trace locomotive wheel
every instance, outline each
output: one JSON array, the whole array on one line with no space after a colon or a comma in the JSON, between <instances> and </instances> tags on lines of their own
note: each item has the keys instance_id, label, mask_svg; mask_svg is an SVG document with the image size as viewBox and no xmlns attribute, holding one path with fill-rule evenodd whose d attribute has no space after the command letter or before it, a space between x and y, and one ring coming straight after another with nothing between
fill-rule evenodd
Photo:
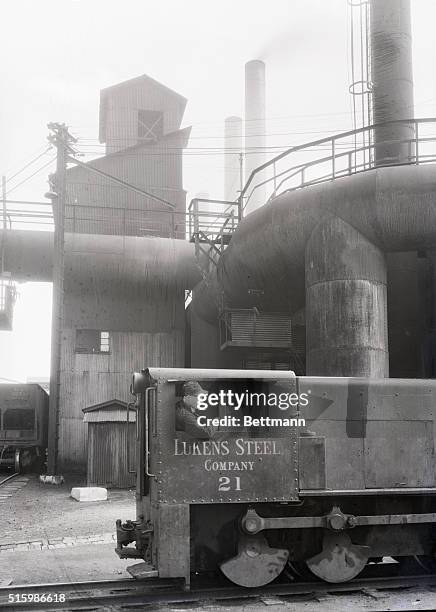
<instances>
[{"instance_id":1,"label":"locomotive wheel","mask_svg":"<svg viewBox=\"0 0 436 612\"><path fill-rule=\"evenodd\" d=\"M370 547L353 544L349 535L342 533L327 532L324 536L323 541L323 550L318 554L311 558L306 560L306 564L313 574L327 582L334 583L339 583L348 581L356 577L364 568L368 561L370 553Z\"/></svg>"},{"instance_id":2,"label":"locomotive wheel","mask_svg":"<svg viewBox=\"0 0 436 612\"><path fill-rule=\"evenodd\" d=\"M266 538L262 535L249 536L245 535L239 539L237 556L224 562L220 565L220 569L227 578L234 583L240 586L247 587L259 587L267 584L274 580L283 570L287 562L289 555L289 550L272 548L268 544Z\"/></svg>"}]
</instances>

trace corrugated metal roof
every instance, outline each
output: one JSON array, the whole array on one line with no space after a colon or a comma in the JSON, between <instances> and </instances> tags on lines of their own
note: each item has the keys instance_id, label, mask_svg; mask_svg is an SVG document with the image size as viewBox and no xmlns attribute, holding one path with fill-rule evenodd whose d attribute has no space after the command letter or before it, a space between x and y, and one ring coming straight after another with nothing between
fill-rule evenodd
<instances>
[{"instance_id":1,"label":"corrugated metal roof","mask_svg":"<svg viewBox=\"0 0 436 612\"><path fill-rule=\"evenodd\" d=\"M127 422L127 406L126 402L114 398L110 400L93 405L82 409L84 416L83 422ZM135 411L131 408L129 415L129 421L134 422L136 421Z\"/></svg>"},{"instance_id":2,"label":"corrugated metal roof","mask_svg":"<svg viewBox=\"0 0 436 612\"><path fill-rule=\"evenodd\" d=\"M127 423L127 413L126 409L102 409L97 411L86 412L84 415L83 422L87 423L108 422L120 422ZM129 422L136 423L136 414L134 410L130 410L129 415Z\"/></svg>"},{"instance_id":3,"label":"corrugated metal roof","mask_svg":"<svg viewBox=\"0 0 436 612\"><path fill-rule=\"evenodd\" d=\"M126 409L128 404L124 401L123 401L116 398L112 398L103 402L99 402L99 403L88 406L81 410L85 413L95 411L103 409L117 409L115 408Z\"/></svg>"}]
</instances>

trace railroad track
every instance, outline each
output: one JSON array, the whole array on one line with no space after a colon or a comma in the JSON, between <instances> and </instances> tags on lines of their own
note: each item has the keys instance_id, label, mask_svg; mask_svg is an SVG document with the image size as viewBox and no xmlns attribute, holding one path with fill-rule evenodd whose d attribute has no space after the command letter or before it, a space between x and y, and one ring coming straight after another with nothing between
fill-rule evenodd
<instances>
[{"instance_id":1,"label":"railroad track","mask_svg":"<svg viewBox=\"0 0 436 612\"><path fill-rule=\"evenodd\" d=\"M259 589L247 589L223 583L193 584L191 591L185 591L181 583L175 580L159 579L150 579L141 582L133 579L96 582L59 583L1 587L0 592L0 609L5 610L9 608L17 612L24 610L99 610L103 609L122 610L169 604L193 604L197 607L203 603L218 605L230 605L267 602L288 603L326 596L339 594L350 595L358 593L368 594L398 591L416 588L431 590L436 589L436 575L408 575L359 578L347 583L335 584L314 581L302 582L275 583Z\"/></svg>"},{"instance_id":2,"label":"railroad track","mask_svg":"<svg viewBox=\"0 0 436 612\"><path fill-rule=\"evenodd\" d=\"M29 479L18 472L5 476L4 474L0 474L0 504L6 501L14 495L14 493L26 485Z\"/></svg>"},{"instance_id":3,"label":"railroad track","mask_svg":"<svg viewBox=\"0 0 436 612\"><path fill-rule=\"evenodd\" d=\"M19 476L19 472L17 472L3 478L0 481L0 486Z\"/></svg>"}]
</instances>

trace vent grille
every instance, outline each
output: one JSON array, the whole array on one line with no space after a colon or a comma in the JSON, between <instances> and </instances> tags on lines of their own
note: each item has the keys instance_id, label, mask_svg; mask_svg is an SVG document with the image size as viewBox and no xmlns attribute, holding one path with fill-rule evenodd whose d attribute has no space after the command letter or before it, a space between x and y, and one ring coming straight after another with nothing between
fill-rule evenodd
<instances>
[{"instance_id":1,"label":"vent grille","mask_svg":"<svg viewBox=\"0 0 436 612\"><path fill-rule=\"evenodd\" d=\"M221 349L229 347L253 347L281 349L292 349L292 331L291 320L288 314L280 313L266 313L260 312L256 309L236 309L224 311L220 318L220 329Z\"/></svg>"}]
</instances>

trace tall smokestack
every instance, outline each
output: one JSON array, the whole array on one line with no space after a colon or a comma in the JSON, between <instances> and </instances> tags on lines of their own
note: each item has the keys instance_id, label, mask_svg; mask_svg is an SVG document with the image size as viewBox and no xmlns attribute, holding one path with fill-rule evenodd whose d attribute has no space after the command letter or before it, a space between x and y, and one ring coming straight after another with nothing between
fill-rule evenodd
<instances>
[{"instance_id":1,"label":"tall smokestack","mask_svg":"<svg viewBox=\"0 0 436 612\"><path fill-rule=\"evenodd\" d=\"M372 0L370 9L371 17L371 64L373 88L373 121L377 123L414 117L413 86L411 19L410 0ZM397 143L376 146L376 165L409 161L409 145ZM413 126L405 124L375 129L375 144L409 139L413 137Z\"/></svg>"},{"instance_id":2,"label":"tall smokestack","mask_svg":"<svg viewBox=\"0 0 436 612\"><path fill-rule=\"evenodd\" d=\"M241 188L241 154L243 153L242 142L242 118L235 116L230 116L225 119L224 134L224 145L225 149L224 160L225 169L224 180L224 199L230 201L234 201L238 198L238 193Z\"/></svg>"},{"instance_id":3,"label":"tall smokestack","mask_svg":"<svg viewBox=\"0 0 436 612\"><path fill-rule=\"evenodd\" d=\"M245 177L246 181L254 169L266 162L265 150L266 142L265 97L265 65L263 61L259 60L253 60L246 63L245 68ZM263 187L256 190L251 197L245 210L245 214L249 213L265 203L265 188ZM254 183L259 182L260 179L264 180L265 174L257 176Z\"/></svg>"}]
</instances>

